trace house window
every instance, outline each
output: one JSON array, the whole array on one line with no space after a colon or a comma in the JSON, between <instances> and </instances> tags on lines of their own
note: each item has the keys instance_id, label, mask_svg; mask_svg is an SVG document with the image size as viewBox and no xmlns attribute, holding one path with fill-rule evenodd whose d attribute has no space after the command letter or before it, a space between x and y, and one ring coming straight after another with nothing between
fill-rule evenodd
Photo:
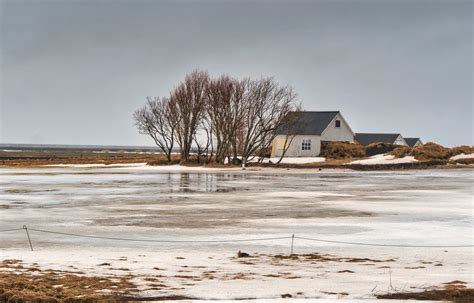
<instances>
[{"instance_id":1,"label":"house window","mask_svg":"<svg viewBox=\"0 0 474 303\"><path fill-rule=\"evenodd\" d=\"M341 126L341 121L339 120L335 120L335 126L336 128L340 128Z\"/></svg>"},{"instance_id":2,"label":"house window","mask_svg":"<svg viewBox=\"0 0 474 303\"><path fill-rule=\"evenodd\" d=\"M302 150L311 150L311 139L303 139L302 144Z\"/></svg>"}]
</instances>

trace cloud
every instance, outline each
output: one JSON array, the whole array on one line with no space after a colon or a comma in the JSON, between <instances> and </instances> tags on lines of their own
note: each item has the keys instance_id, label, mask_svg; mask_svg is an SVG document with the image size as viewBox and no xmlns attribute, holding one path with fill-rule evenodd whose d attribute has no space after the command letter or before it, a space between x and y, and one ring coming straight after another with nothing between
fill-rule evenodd
<instances>
[{"instance_id":1,"label":"cloud","mask_svg":"<svg viewBox=\"0 0 474 303\"><path fill-rule=\"evenodd\" d=\"M207 69L213 74L226 73L242 77L274 76L279 81L294 86L302 99L305 108L313 110L341 110L356 131L395 131L448 145L472 144L472 5L469 1L247 1L88 1L2 1L2 101L1 142L31 142L31 129L41 129L44 143L99 144L153 144L147 138L139 135L132 125L131 114L150 95L164 95L193 68Z\"/></svg>"}]
</instances>

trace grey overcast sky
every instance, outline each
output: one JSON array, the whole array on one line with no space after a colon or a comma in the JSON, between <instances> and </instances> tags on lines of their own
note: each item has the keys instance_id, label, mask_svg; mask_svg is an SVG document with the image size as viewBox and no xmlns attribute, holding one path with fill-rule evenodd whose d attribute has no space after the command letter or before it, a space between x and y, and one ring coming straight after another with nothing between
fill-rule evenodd
<instances>
[{"instance_id":1,"label":"grey overcast sky","mask_svg":"<svg viewBox=\"0 0 474 303\"><path fill-rule=\"evenodd\" d=\"M431 140L448 146L473 143L473 1L452 0L294 1L149 1L75 0L49 1L1 0L1 90L0 143L151 145L152 141L136 132L131 113L144 102L146 96L165 95L188 72L196 68L206 69L213 75L224 73L239 77L274 76L279 82L293 86L298 93L306 110L340 110L355 132L399 132L406 136L420 136L425 142Z\"/></svg>"}]
</instances>

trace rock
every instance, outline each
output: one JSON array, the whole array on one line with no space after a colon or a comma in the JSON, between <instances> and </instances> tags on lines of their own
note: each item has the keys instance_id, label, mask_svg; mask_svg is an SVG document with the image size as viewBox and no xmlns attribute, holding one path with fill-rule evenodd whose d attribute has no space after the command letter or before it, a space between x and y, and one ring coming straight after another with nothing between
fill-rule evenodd
<instances>
[{"instance_id":1,"label":"rock","mask_svg":"<svg viewBox=\"0 0 474 303\"><path fill-rule=\"evenodd\" d=\"M239 250L237 254L238 259L239 258L250 257L250 255L248 253L242 252Z\"/></svg>"}]
</instances>

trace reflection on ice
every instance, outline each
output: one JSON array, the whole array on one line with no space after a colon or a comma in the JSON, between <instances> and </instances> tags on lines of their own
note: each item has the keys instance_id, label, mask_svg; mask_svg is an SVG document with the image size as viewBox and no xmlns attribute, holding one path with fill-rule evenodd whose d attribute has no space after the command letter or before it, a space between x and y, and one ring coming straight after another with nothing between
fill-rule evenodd
<instances>
[{"instance_id":1,"label":"reflection on ice","mask_svg":"<svg viewBox=\"0 0 474 303\"><path fill-rule=\"evenodd\" d=\"M446 235L446 239L434 239L439 242L472 242L472 218L471 187L473 176L471 170L443 170L376 172L319 172L275 170L247 172L237 170L225 171L201 171L181 172L147 169L138 166L111 168L76 168L0 169L0 211L2 215L1 226L7 228L27 223L34 226L67 228L72 225L79 227L83 224L99 233L108 227L121 226L121 232L137 232L133 228L138 226L142 230L164 228L185 236L190 228L194 234L206 233L209 229L213 229L213 233L230 235L243 230L250 234L290 234L296 232L312 235L315 228L320 232L343 239L354 238L386 241L389 234L392 240L429 242L431 231ZM54 212L54 221L48 220Z\"/></svg>"},{"instance_id":2,"label":"reflection on ice","mask_svg":"<svg viewBox=\"0 0 474 303\"><path fill-rule=\"evenodd\" d=\"M187 240L225 240L270 237L285 237L285 239L260 242L230 243L154 243L101 240L31 232L36 251L30 253L23 231L0 234L0 253L4 259L20 259L27 263L37 263L44 268L68 269L72 266L93 275L118 274L112 268L126 267L137 279L157 274L155 267L164 268L158 273L166 275L166 283L179 289L178 293L206 299L242 298L250 288L256 298L278 298L285 292L312 298L332 298L331 293L348 293L342 297L352 299L372 297L371 289L384 290L390 285L422 290L423 285L437 285L454 280L463 280L472 288L472 249L392 248L343 245L295 239L295 253L319 253L337 256L395 260L388 263L308 262L290 259L278 263L266 254L286 254L290 252L291 236L366 243L421 245L456 245L473 243L472 170L441 170L378 172L272 170L252 171L167 171L163 169L138 167L96 168L69 168L0 169L0 229L16 228L25 224L33 228L80 234L139 239ZM182 275L202 275L202 271L214 271L220 275L213 280L192 281L193 285L183 287ZM246 263L234 257L239 249L259 256ZM243 275L251 278L247 280L227 278ZM289 273L294 279L281 278L282 272ZM113 267L96 266L102 263L112 263ZM219 281L218 293L214 281Z\"/></svg>"}]
</instances>

